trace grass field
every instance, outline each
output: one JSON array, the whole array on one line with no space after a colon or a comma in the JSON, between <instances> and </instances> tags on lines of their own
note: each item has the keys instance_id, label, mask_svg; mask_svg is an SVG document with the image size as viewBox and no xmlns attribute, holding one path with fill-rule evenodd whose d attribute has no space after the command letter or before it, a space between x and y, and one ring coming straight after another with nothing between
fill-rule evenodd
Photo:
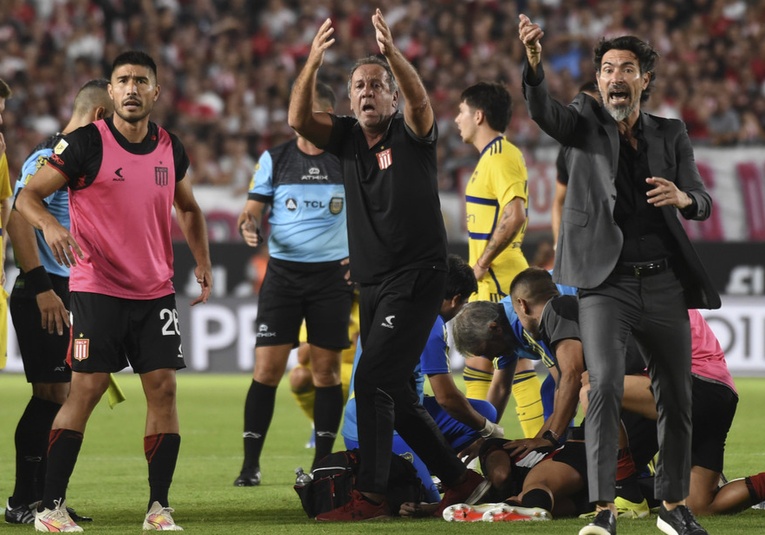
<instances>
[{"instance_id":1,"label":"grass field","mask_svg":"<svg viewBox=\"0 0 765 535\"><path fill-rule=\"evenodd\" d=\"M401 519L361 524L323 525L307 518L292 487L296 466L310 467L313 450L303 449L309 434L309 423L296 407L285 384L279 389L276 411L263 456L263 484L254 488L237 488L232 485L241 465L243 402L251 378L244 375L210 375L183 373L179 375L179 403L181 418L182 447L171 495L176 520L189 533L217 535L235 533L331 533L336 534L371 533L467 533L510 532L517 534L577 533L583 521L576 519L539 523L488 524L452 524L439 520L417 520ZM148 496L147 475L142 443L144 410L143 397L137 377L121 373L119 380L129 400L110 411L106 402L99 405L91 419L77 467L70 484L68 500L79 511L95 517L93 524L84 524L85 532L95 534L139 533ZM746 378L737 380L741 399L735 424L729 436L725 473L730 478L741 477L765 470L765 430L763 412L765 405L765 379ZM13 434L18 419L30 395L30 389L21 375L0 374L0 497L4 501L13 488ZM750 510L739 515L704 519L703 523L711 534L765 534L765 511ZM621 521L619 525L619 535L659 533L653 515L650 520ZM0 522L0 534L32 532L31 526L12 526ZM509 416L503 423L508 435L517 433L517 424Z\"/></svg>"}]
</instances>

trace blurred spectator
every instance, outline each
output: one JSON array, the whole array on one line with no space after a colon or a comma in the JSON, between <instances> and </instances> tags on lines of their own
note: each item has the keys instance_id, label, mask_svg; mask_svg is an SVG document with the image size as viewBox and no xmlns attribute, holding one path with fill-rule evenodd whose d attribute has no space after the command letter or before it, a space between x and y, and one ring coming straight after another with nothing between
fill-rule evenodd
<instances>
[{"instance_id":1,"label":"blurred spectator","mask_svg":"<svg viewBox=\"0 0 765 535\"><path fill-rule=\"evenodd\" d=\"M737 143L741 126L741 122L738 113L732 108L730 97L725 93L721 93L716 96L716 103L715 108L708 119L708 128L712 144L719 146L729 146Z\"/></svg>"},{"instance_id":2,"label":"blurred spectator","mask_svg":"<svg viewBox=\"0 0 765 535\"><path fill-rule=\"evenodd\" d=\"M247 141L245 137L241 136L230 136L225 140L223 150L223 156L220 160L221 183L230 185L233 195L241 196L249 190L250 184L254 171L256 162L247 152Z\"/></svg>"}]
</instances>

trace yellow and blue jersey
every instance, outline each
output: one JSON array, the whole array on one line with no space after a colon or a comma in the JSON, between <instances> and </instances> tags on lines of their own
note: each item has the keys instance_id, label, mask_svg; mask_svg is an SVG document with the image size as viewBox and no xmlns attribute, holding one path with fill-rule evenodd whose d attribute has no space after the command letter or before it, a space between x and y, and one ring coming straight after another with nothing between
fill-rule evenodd
<instances>
[{"instance_id":1,"label":"yellow and blue jersey","mask_svg":"<svg viewBox=\"0 0 765 535\"><path fill-rule=\"evenodd\" d=\"M466 207L470 265L475 266L485 249L499 222L502 212L506 205L516 198L523 199L524 207L528 212L528 196L527 169L521 151L504 137L499 136L487 145L482 152L478 163L466 187ZM495 286L491 292L494 296L481 296L482 299L497 301L508 293L510 284L515 275L529 266L521 250L521 246L526 230L526 223L514 237L513 242L492 261L490 272L483 280L487 279Z\"/></svg>"}]
</instances>

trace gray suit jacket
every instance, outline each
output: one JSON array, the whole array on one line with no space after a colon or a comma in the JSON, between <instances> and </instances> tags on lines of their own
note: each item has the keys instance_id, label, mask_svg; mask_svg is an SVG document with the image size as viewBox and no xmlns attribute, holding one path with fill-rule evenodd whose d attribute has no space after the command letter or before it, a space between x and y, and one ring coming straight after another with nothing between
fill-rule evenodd
<instances>
[{"instance_id":1,"label":"gray suit jacket","mask_svg":"<svg viewBox=\"0 0 765 535\"><path fill-rule=\"evenodd\" d=\"M619 155L619 134L616 122L596 100L584 94L579 94L568 107L551 98L547 88L541 63L538 67L536 80L529 80L532 75L526 62L523 75L524 91L530 116L547 133L567 148L566 164L569 171L569 182L562 215L553 274L556 282L587 289L598 287L612 272L619 258L623 244L623 236L613 217L616 198L615 182ZM695 163L693 151L684 123L678 120L662 118L642 113L643 133L648 146L648 162L651 175L669 180L694 199L695 211L681 215L689 219L704 220L710 216L712 204L711 198L706 191ZM673 268L684 287L688 308L720 308L720 299L678 218L678 210L673 207L661 207L662 213L678 248L673 257Z\"/></svg>"}]
</instances>

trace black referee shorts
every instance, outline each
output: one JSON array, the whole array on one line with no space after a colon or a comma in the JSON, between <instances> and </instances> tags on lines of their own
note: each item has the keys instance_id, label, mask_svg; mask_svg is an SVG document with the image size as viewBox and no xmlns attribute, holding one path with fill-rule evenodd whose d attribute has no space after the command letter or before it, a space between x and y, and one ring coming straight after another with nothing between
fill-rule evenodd
<instances>
[{"instance_id":1,"label":"black referee shorts","mask_svg":"<svg viewBox=\"0 0 765 535\"><path fill-rule=\"evenodd\" d=\"M267 346L290 344L297 346L301 324L305 319L309 343L329 350L341 350L349 347L348 328L354 289L345 280L347 266L341 266L339 261L316 263L302 263L270 258L258 301L258 310L256 324L256 345Z\"/></svg>"},{"instance_id":2,"label":"black referee shorts","mask_svg":"<svg viewBox=\"0 0 765 535\"><path fill-rule=\"evenodd\" d=\"M11 294L9 307L18 342L27 381L31 383L66 383L71 381L71 370L66 360L70 334L66 328L62 336L56 333L50 334L42 326L42 320L35 293L26 287L23 275L19 275ZM69 309L70 304L68 282L68 278L49 274L55 292L61 299L65 307Z\"/></svg>"}]
</instances>

